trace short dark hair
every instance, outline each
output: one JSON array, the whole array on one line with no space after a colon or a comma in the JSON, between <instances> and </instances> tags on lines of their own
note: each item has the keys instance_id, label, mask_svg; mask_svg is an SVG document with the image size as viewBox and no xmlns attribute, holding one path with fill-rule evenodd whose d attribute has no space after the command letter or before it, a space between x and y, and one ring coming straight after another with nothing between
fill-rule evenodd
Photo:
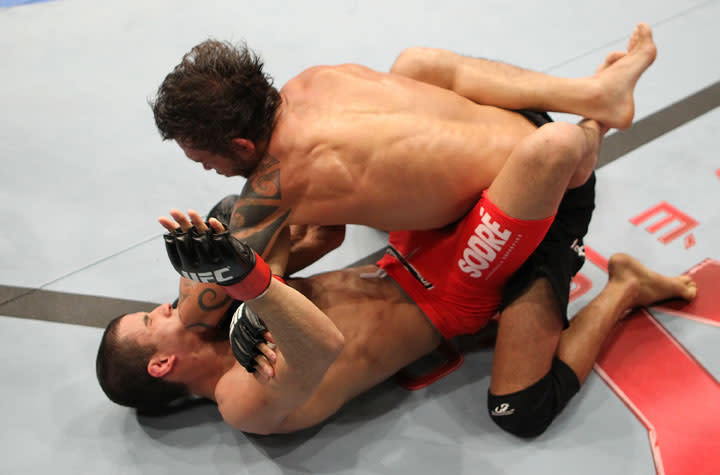
<instances>
[{"instance_id":1,"label":"short dark hair","mask_svg":"<svg viewBox=\"0 0 720 475\"><path fill-rule=\"evenodd\" d=\"M110 400L121 405L135 408L141 411L153 412L160 411L174 403L189 396L189 392L185 384L168 382L162 379L153 377L148 373L147 368L149 362L156 349L153 345L141 345L129 338L120 339L117 334L119 323L126 314L113 318L106 328L102 337L96 360L96 374L101 387Z\"/></svg>"},{"instance_id":2,"label":"short dark hair","mask_svg":"<svg viewBox=\"0 0 720 475\"><path fill-rule=\"evenodd\" d=\"M273 86L272 78L263 72L263 63L258 55L243 44L236 46L228 42L208 40L195 46L163 81L159 88L154 102L150 102L157 126L163 139L179 139L187 142L193 148L226 156L230 155L232 138L244 138L255 142L270 138L275 121L276 112L281 102L280 94Z\"/></svg>"}]
</instances>

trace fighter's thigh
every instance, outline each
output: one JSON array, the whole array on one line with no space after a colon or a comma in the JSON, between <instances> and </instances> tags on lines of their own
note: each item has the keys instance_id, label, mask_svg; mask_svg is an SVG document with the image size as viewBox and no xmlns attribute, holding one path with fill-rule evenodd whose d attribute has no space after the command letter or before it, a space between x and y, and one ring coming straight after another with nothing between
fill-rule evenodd
<instances>
[{"instance_id":1,"label":"fighter's thigh","mask_svg":"<svg viewBox=\"0 0 720 475\"><path fill-rule=\"evenodd\" d=\"M488 198L511 217L527 220L542 219L554 215L561 200L576 169L583 159L586 137L580 127L568 123L555 122L544 125L519 142L488 189Z\"/></svg>"},{"instance_id":2,"label":"fighter's thigh","mask_svg":"<svg viewBox=\"0 0 720 475\"><path fill-rule=\"evenodd\" d=\"M490 392L497 395L508 394L522 390L537 382L549 372L563 327L563 322L554 293L547 279L541 278L532 283L529 289L502 312L499 319L498 332L494 353Z\"/></svg>"}]
</instances>

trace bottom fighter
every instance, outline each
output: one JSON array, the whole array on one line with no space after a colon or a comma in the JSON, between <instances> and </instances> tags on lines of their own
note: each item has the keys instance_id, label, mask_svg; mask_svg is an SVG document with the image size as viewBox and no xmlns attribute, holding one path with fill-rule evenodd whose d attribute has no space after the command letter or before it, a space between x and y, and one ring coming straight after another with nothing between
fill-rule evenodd
<instances>
[{"instance_id":1,"label":"bottom fighter","mask_svg":"<svg viewBox=\"0 0 720 475\"><path fill-rule=\"evenodd\" d=\"M594 165L604 128L591 120L576 126L548 123L518 146L475 208L462 221L440 230L391 234L388 254L375 266L346 269L282 283L270 274L284 275L338 245L337 228L303 228L315 232L291 245L288 238L265 262L248 247L228 235L219 221L210 218L210 230L196 213L172 213L174 220L164 219L167 248L174 265L185 277L220 283L200 284L182 280L179 310L166 303L149 313L127 314L110 323L103 337L97 360L97 376L106 394L116 403L151 410L192 394L215 400L225 421L241 431L264 434L290 432L321 423L347 401L384 380L437 347L443 339L480 330L498 310L527 301L527 288L542 278L559 315L565 315L571 277L582 263L581 246L594 204ZM688 276L665 277L648 270L631 257L620 254L609 259L609 283L596 298L575 317L560 337L546 374L522 391L499 395L492 393L493 381L527 377L522 370L535 371L539 362L519 356L510 364L497 364L501 347L506 361L512 356L512 330L501 319L487 408L496 424L523 438L541 434L584 382L611 327L631 308L670 298L693 299L697 288ZM230 339L217 337L216 327L231 304L226 295L246 302L235 313ZM199 307L209 293L224 305L203 311ZM533 330L517 325L516 333L526 335ZM222 205L211 214L223 221ZM276 345L263 344L263 334ZM526 348L514 348L521 355Z\"/></svg>"}]
</instances>

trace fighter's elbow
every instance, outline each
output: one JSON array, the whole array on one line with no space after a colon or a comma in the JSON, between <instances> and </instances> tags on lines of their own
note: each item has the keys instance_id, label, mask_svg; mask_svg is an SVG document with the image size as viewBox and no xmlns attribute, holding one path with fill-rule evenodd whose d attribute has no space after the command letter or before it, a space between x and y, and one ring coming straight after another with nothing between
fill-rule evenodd
<instances>
[{"instance_id":1,"label":"fighter's elbow","mask_svg":"<svg viewBox=\"0 0 720 475\"><path fill-rule=\"evenodd\" d=\"M345 338L343 334L336 328L334 328L330 335L325 339L325 351L328 357L331 361L335 361L343 351L345 344Z\"/></svg>"}]
</instances>

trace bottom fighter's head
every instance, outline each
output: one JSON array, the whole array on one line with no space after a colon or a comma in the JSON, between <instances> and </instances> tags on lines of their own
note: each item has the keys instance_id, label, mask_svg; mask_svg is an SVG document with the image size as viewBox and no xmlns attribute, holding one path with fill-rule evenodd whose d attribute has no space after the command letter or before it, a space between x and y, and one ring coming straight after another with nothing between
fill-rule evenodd
<instances>
[{"instance_id":1,"label":"bottom fighter's head","mask_svg":"<svg viewBox=\"0 0 720 475\"><path fill-rule=\"evenodd\" d=\"M118 404L146 411L159 411L188 396L189 392L186 385L178 380L177 366L180 355L185 354L194 346L196 335L184 329L177 312L169 303L157 307L149 313L143 312L132 313L118 316L109 323L103 335L96 359L96 374L101 387L110 400Z\"/></svg>"}]
</instances>

